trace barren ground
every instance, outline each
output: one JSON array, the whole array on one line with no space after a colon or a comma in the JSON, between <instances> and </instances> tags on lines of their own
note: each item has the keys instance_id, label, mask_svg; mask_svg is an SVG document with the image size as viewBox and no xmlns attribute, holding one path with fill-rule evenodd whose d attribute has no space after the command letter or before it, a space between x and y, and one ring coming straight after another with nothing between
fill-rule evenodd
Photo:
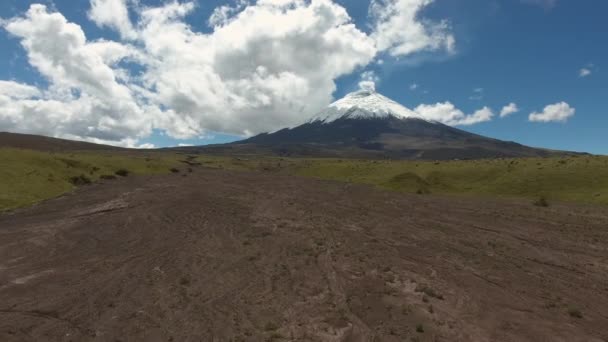
<instances>
[{"instance_id":1,"label":"barren ground","mask_svg":"<svg viewBox=\"0 0 608 342\"><path fill-rule=\"evenodd\" d=\"M547 208L534 207L527 201L502 201L398 194L362 186L270 174L198 169L194 173L147 177L131 177L84 187L73 193L35 206L0 216L0 341L521 341L608 341L608 208L557 204Z\"/></svg>"}]
</instances>

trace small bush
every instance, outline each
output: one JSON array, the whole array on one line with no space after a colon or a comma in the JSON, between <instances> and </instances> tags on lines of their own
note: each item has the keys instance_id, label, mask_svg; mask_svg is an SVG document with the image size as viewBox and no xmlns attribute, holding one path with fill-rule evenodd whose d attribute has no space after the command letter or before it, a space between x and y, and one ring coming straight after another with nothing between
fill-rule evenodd
<instances>
[{"instance_id":1,"label":"small bush","mask_svg":"<svg viewBox=\"0 0 608 342\"><path fill-rule=\"evenodd\" d=\"M189 276L182 276L179 281L180 285L187 286L189 286L191 282L191 280Z\"/></svg>"},{"instance_id":2,"label":"small bush","mask_svg":"<svg viewBox=\"0 0 608 342\"><path fill-rule=\"evenodd\" d=\"M274 332L270 335L270 339L271 341L281 339L283 338L283 335L277 332Z\"/></svg>"},{"instance_id":3,"label":"small bush","mask_svg":"<svg viewBox=\"0 0 608 342\"><path fill-rule=\"evenodd\" d=\"M534 205L540 207L549 207L549 204L547 200L544 196L541 196L539 199L534 202Z\"/></svg>"},{"instance_id":4,"label":"small bush","mask_svg":"<svg viewBox=\"0 0 608 342\"><path fill-rule=\"evenodd\" d=\"M62 158L58 158L58 160L62 162L69 168L84 168L88 165L78 160Z\"/></svg>"},{"instance_id":5,"label":"small bush","mask_svg":"<svg viewBox=\"0 0 608 342\"><path fill-rule=\"evenodd\" d=\"M416 327L416 331L419 333L424 333L425 329L424 331L424 326L422 324L418 324Z\"/></svg>"},{"instance_id":6,"label":"small bush","mask_svg":"<svg viewBox=\"0 0 608 342\"><path fill-rule=\"evenodd\" d=\"M279 329L278 325L273 322L267 322L264 328L267 331L274 331Z\"/></svg>"},{"instance_id":7,"label":"small bush","mask_svg":"<svg viewBox=\"0 0 608 342\"><path fill-rule=\"evenodd\" d=\"M180 170L176 168L172 168L171 167L170 172L175 173L179 173L180 171Z\"/></svg>"},{"instance_id":8,"label":"small bush","mask_svg":"<svg viewBox=\"0 0 608 342\"><path fill-rule=\"evenodd\" d=\"M72 177L69 179L70 183L71 183L76 186L87 185L92 183L91 179L84 175L79 175L81 176L76 176Z\"/></svg>"},{"instance_id":9,"label":"small bush","mask_svg":"<svg viewBox=\"0 0 608 342\"><path fill-rule=\"evenodd\" d=\"M579 310L575 308L570 308L568 312L571 317L578 318L583 318L582 312Z\"/></svg>"},{"instance_id":10,"label":"small bush","mask_svg":"<svg viewBox=\"0 0 608 342\"><path fill-rule=\"evenodd\" d=\"M113 180L117 178L115 175L102 175L101 174L100 179L105 180Z\"/></svg>"},{"instance_id":11,"label":"small bush","mask_svg":"<svg viewBox=\"0 0 608 342\"><path fill-rule=\"evenodd\" d=\"M419 285L415 288L415 292L420 292L428 296L429 297L435 298L440 300L444 300L444 296L433 289L427 286L423 285ZM424 301L424 297L423 295L423 299Z\"/></svg>"},{"instance_id":12,"label":"small bush","mask_svg":"<svg viewBox=\"0 0 608 342\"><path fill-rule=\"evenodd\" d=\"M115 174L122 177L127 177L130 173L130 171L126 169L120 169L116 171Z\"/></svg>"}]
</instances>

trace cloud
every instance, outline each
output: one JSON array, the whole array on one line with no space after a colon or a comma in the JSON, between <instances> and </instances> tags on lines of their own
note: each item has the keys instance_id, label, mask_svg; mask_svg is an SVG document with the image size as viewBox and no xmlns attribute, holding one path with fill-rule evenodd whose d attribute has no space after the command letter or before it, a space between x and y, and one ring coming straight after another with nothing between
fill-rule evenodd
<instances>
[{"instance_id":1,"label":"cloud","mask_svg":"<svg viewBox=\"0 0 608 342\"><path fill-rule=\"evenodd\" d=\"M592 71L588 68L581 68L579 71L579 77L586 77L592 74Z\"/></svg>"},{"instance_id":2,"label":"cloud","mask_svg":"<svg viewBox=\"0 0 608 342\"><path fill-rule=\"evenodd\" d=\"M145 109L137 100L129 87L117 81L117 70L112 69L104 60L116 60L120 57L100 54L100 50L115 54L119 45L126 55L129 48L116 43L109 44L104 49L99 49L102 43L88 44L84 33L78 25L68 22L60 13L49 13L44 5L32 5L24 17L15 18L5 23L4 28L13 35L21 39L21 44L26 51L29 62L51 85L46 89L32 90L33 86L22 84L15 85L21 89L29 89L30 96L15 97L10 90L0 88L0 97L4 98L0 105L0 128L66 137L77 137L100 141L112 141L116 144L127 144L136 138L151 133L150 118L144 115Z\"/></svg>"},{"instance_id":3,"label":"cloud","mask_svg":"<svg viewBox=\"0 0 608 342\"><path fill-rule=\"evenodd\" d=\"M373 31L371 36L376 42L379 51L386 51L393 57L406 56L416 52L444 50L452 54L455 50L455 38L447 21L419 20L419 15L422 9L434 2L434 0L371 0L369 12L372 23Z\"/></svg>"},{"instance_id":4,"label":"cloud","mask_svg":"<svg viewBox=\"0 0 608 342\"><path fill-rule=\"evenodd\" d=\"M0 130L11 130L134 147L157 129L176 139L200 137L211 131L241 135L250 135L301 123L332 101L336 79L360 70L377 60L379 52L385 51L394 56L403 56L421 51L451 50L454 41L446 22L435 22L420 18L420 11L433 1L373 1L370 11L375 29L370 35L357 28L345 8L331 0L259 0L255 2L237 0L232 7L220 6L208 18L209 32L197 32L185 20L195 9L195 3L172 1L156 7L145 7L136 0L90 0L89 18L98 26L119 32L120 40L89 40L80 25L69 21L60 13L38 4L32 5L24 15L3 21L0 25L21 43L30 63L49 84L43 88L14 81L0 81ZM375 74L364 74L363 82L378 82Z\"/></svg>"},{"instance_id":5,"label":"cloud","mask_svg":"<svg viewBox=\"0 0 608 342\"><path fill-rule=\"evenodd\" d=\"M554 8L557 4L557 0L520 0L522 3L532 5L539 6L547 10Z\"/></svg>"},{"instance_id":6,"label":"cloud","mask_svg":"<svg viewBox=\"0 0 608 342\"><path fill-rule=\"evenodd\" d=\"M449 102L443 102L445 103L427 104L422 104L415 108L414 111L426 119L440 122L449 125L471 125L483 122L491 121L494 116L494 114L490 108L484 107L476 111L472 114L467 115L462 111Z\"/></svg>"},{"instance_id":7,"label":"cloud","mask_svg":"<svg viewBox=\"0 0 608 342\"><path fill-rule=\"evenodd\" d=\"M208 20L208 25L211 27L217 27L225 25L229 23L235 14L240 11L249 4L247 0L237 0L234 6L227 5L223 5L218 7L214 9Z\"/></svg>"},{"instance_id":8,"label":"cloud","mask_svg":"<svg viewBox=\"0 0 608 342\"><path fill-rule=\"evenodd\" d=\"M419 85L415 83L412 83L409 87L409 89L413 91L419 88Z\"/></svg>"},{"instance_id":9,"label":"cloud","mask_svg":"<svg viewBox=\"0 0 608 342\"><path fill-rule=\"evenodd\" d=\"M516 103L511 103L503 107L500 113L500 117L503 118L515 113L516 113L520 110L519 109Z\"/></svg>"},{"instance_id":10,"label":"cloud","mask_svg":"<svg viewBox=\"0 0 608 342\"><path fill-rule=\"evenodd\" d=\"M249 135L298 123L330 102L336 87L334 80L370 63L376 54L375 42L354 26L345 9L327 0L319 0L308 3L301 1L272 1L266 0L245 8L220 26L216 26L211 34L194 33L181 19L189 10L187 3L180 5L174 4L175 8L153 9L143 12L142 37L152 63L145 82L155 88L154 100L188 118L195 124L193 131L209 130L235 134Z\"/></svg>"},{"instance_id":11,"label":"cloud","mask_svg":"<svg viewBox=\"0 0 608 342\"><path fill-rule=\"evenodd\" d=\"M484 94L484 88L474 88L473 91L474 94L469 97L470 100L479 101L483 100Z\"/></svg>"},{"instance_id":12,"label":"cloud","mask_svg":"<svg viewBox=\"0 0 608 342\"><path fill-rule=\"evenodd\" d=\"M543 112L534 112L529 115L529 121L534 122L566 122L570 118L574 116L576 112L576 109L571 107L568 103L564 102L560 102L555 104L549 105L544 108Z\"/></svg>"},{"instance_id":13,"label":"cloud","mask_svg":"<svg viewBox=\"0 0 608 342\"><path fill-rule=\"evenodd\" d=\"M41 96L41 92L35 87L23 84L18 83L13 81L4 81L0 80L0 96L4 96L11 99L18 100L32 98Z\"/></svg>"},{"instance_id":14,"label":"cloud","mask_svg":"<svg viewBox=\"0 0 608 342\"><path fill-rule=\"evenodd\" d=\"M91 6L87 16L100 27L106 27L117 30L121 34L122 38L129 39L134 39L137 37L137 33L134 28L129 17L127 2L135 0L91 0L90 4Z\"/></svg>"}]
</instances>

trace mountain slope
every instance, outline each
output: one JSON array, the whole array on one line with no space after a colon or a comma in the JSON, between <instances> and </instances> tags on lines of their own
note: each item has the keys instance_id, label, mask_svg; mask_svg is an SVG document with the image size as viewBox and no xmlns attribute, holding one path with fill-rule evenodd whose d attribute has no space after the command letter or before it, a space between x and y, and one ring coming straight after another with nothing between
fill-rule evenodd
<instances>
[{"instance_id":1,"label":"mountain slope","mask_svg":"<svg viewBox=\"0 0 608 342\"><path fill-rule=\"evenodd\" d=\"M69 140L49 137L38 135L24 134L4 132L0 132L0 148L17 148L42 151L51 151L55 152L68 151L108 150L122 150L122 148L117 147L86 142Z\"/></svg>"},{"instance_id":2,"label":"mountain slope","mask_svg":"<svg viewBox=\"0 0 608 342\"><path fill-rule=\"evenodd\" d=\"M507 142L485 137L471 133L433 121L426 120L413 111L373 91L363 90L348 95L332 104L326 109L307 122L297 127L284 129L271 133L266 133L231 144L204 148L206 152L257 154L273 154L285 156L304 156L370 158L415 159L468 159L506 157L536 157L562 154L562 152L533 148L513 142Z\"/></svg>"}]
</instances>

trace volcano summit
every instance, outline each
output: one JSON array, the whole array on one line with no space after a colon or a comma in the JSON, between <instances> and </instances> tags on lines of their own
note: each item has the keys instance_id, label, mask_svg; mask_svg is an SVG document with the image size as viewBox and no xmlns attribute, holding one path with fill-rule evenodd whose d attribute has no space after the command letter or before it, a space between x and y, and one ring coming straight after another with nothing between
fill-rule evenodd
<instances>
[{"instance_id":1,"label":"volcano summit","mask_svg":"<svg viewBox=\"0 0 608 342\"><path fill-rule=\"evenodd\" d=\"M529 147L517 143L498 140L478 135L437 122L425 119L419 114L370 89L354 92L335 102L303 124L292 128L287 128L271 133L265 133L240 141L226 145L218 145L203 148L205 152L258 153L288 156L412 159L441 160L510 157L531 157L548 156L563 153L556 151Z\"/></svg>"}]
</instances>

